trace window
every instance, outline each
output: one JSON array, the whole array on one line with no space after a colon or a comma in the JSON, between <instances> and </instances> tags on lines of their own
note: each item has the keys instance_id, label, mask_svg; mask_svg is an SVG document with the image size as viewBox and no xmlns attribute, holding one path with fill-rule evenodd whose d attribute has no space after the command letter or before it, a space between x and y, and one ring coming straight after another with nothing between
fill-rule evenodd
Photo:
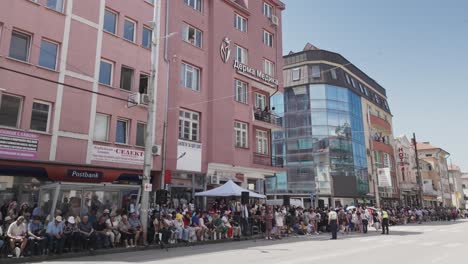
<instances>
[{"instance_id":1,"label":"window","mask_svg":"<svg viewBox=\"0 0 468 264\"><path fill-rule=\"evenodd\" d=\"M59 12L63 12L63 1L65 0L47 0L47 7Z\"/></svg>"},{"instance_id":2,"label":"window","mask_svg":"<svg viewBox=\"0 0 468 264\"><path fill-rule=\"evenodd\" d=\"M247 19L237 14L235 14L234 20L234 24L235 28L242 32L246 32L247 30Z\"/></svg>"},{"instance_id":3,"label":"window","mask_svg":"<svg viewBox=\"0 0 468 264\"><path fill-rule=\"evenodd\" d=\"M147 48L147 49L151 48L152 36L152 30L146 27L143 27L142 38L142 47Z\"/></svg>"},{"instance_id":4,"label":"window","mask_svg":"<svg viewBox=\"0 0 468 264\"><path fill-rule=\"evenodd\" d=\"M273 13L273 7L270 5L264 2L263 5L263 15L269 18L271 18L271 17Z\"/></svg>"},{"instance_id":5,"label":"window","mask_svg":"<svg viewBox=\"0 0 468 264\"><path fill-rule=\"evenodd\" d=\"M202 11L202 1L200 0L184 0L185 4L200 12Z\"/></svg>"},{"instance_id":6,"label":"window","mask_svg":"<svg viewBox=\"0 0 468 264\"><path fill-rule=\"evenodd\" d=\"M256 93L255 94L255 108L259 108L263 111L266 107L266 96L262 94Z\"/></svg>"},{"instance_id":7,"label":"window","mask_svg":"<svg viewBox=\"0 0 468 264\"><path fill-rule=\"evenodd\" d=\"M58 44L46 40L42 40L40 50L39 65L50 69L55 70L56 69L57 57L58 48Z\"/></svg>"},{"instance_id":8,"label":"window","mask_svg":"<svg viewBox=\"0 0 468 264\"><path fill-rule=\"evenodd\" d=\"M337 73L335 68L331 68L333 69L330 69L330 71L332 79L336 80L337 78Z\"/></svg>"},{"instance_id":9,"label":"window","mask_svg":"<svg viewBox=\"0 0 468 264\"><path fill-rule=\"evenodd\" d=\"M50 103L46 103L40 102L35 101L34 103L33 101L32 112L31 121L30 125L30 129L33 130L47 132L49 129L50 110L51 106Z\"/></svg>"},{"instance_id":10,"label":"window","mask_svg":"<svg viewBox=\"0 0 468 264\"><path fill-rule=\"evenodd\" d=\"M369 96L369 92L367 87L365 85L364 88L364 92L366 96Z\"/></svg>"},{"instance_id":11,"label":"window","mask_svg":"<svg viewBox=\"0 0 468 264\"><path fill-rule=\"evenodd\" d=\"M256 152L262 154L267 155L268 153L268 131L256 130Z\"/></svg>"},{"instance_id":12,"label":"window","mask_svg":"<svg viewBox=\"0 0 468 264\"><path fill-rule=\"evenodd\" d=\"M124 119L119 119L118 121L117 119L116 136L116 143L124 144L128 144L129 123L129 121Z\"/></svg>"},{"instance_id":13,"label":"window","mask_svg":"<svg viewBox=\"0 0 468 264\"><path fill-rule=\"evenodd\" d=\"M183 28L182 36L183 40L197 47L201 48L202 46L202 32L199 30L193 27L188 25L184 25Z\"/></svg>"},{"instance_id":14,"label":"window","mask_svg":"<svg viewBox=\"0 0 468 264\"><path fill-rule=\"evenodd\" d=\"M183 63L182 64L181 68L182 67L181 71L182 77L181 75L182 85L184 87L189 88L195 91L199 91L200 89L200 69L191 65Z\"/></svg>"},{"instance_id":15,"label":"window","mask_svg":"<svg viewBox=\"0 0 468 264\"><path fill-rule=\"evenodd\" d=\"M386 153L384 153L384 168L391 168L391 164L390 155Z\"/></svg>"},{"instance_id":16,"label":"window","mask_svg":"<svg viewBox=\"0 0 468 264\"><path fill-rule=\"evenodd\" d=\"M112 80L113 74L112 76L113 68L113 63L105 60L101 60L100 64L99 83L111 86L112 84Z\"/></svg>"},{"instance_id":17,"label":"window","mask_svg":"<svg viewBox=\"0 0 468 264\"><path fill-rule=\"evenodd\" d=\"M267 31L264 30L263 35L263 43L268 46L271 47L272 47L273 43L273 35Z\"/></svg>"},{"instance_id":18,"label":"window","mask_svg":"<svg viewBox=\"0 0 468 264\"><path fill-rule=\"evenodd\" d=\"M236 45L235 44L236 52L236 60L241 63L243 64L247 64L248 62L248 54L246 49L240 46Z\"/></svg>"},{"instance_id":19,"label":"window","mask_svg":"<svg viewBox=\"0 0 468 264\"><path fill-rule=\"evenodd\" d=\"M346 72L345 74L346 82L347 84L351 84L351 81L349 76Z\"/></svg>"},{"instance_id":20,"label":"window","mask_svg":"<svg viewBox=\"0 0 468 264\"><path fill-rule=\"evenodd\" d=\"M236 101L239 102L247 104L247 94L248 96L247 89L247 83L243 82L239 80L235 80L234 82L235 98Z\"/></svg>"},{"instance_id":21,"label":"window","mask_svg":"<svg viewBox=\"0 0 468 264\"><path fill-rule=\"evenodd\" d=\"M122 66L121 71L121 77L120 88L129 91L131 91L133 87L133 79L134 71L133 69Z\"/></svg>"},{"instance_id":22,"label":"window","mask_svg":"<svg viewBox=\"0 0 468 264\"><path fill-rule=\"evenodd\" d=\"M356 87L356 83L354 79L354 78L351 77L351 79L350 77L352 85L355 89Z\"/></svg>"},{"instance_id":23,"label":"window","mask_svg":"<svg viewBox=\"0 0 468 264\"><path fill-rule=\"evenodd\" d=\"M147 92L149 81L149 76L145 74L140 74L139 83L139 93L143 94L147 94Z\"/></svg>"},{"instance_id":24,"label":"window","mask_svg":"<svg viewBox=\"0 0 468 264\"><path fill-rule=\"evenodd\" d=\"M364 89L362 84L360 82L359 84L359 88L362 94L363 93L364 95Z\"/></svg>"},{"instance_id":25,"label":"window","mask_svg":"<svg viewBox=\"0 0 468 264\"><path fill-rule=\"evenodd\" d=\"M189 111L185 110L180 110L179 113L179 138L182 139L195 141L199 141L199 127L200 117L199 113Z\"/></svg>"},{"instance_id":26,"label":"window","mask_svg":"<svg viewBox=\"0 0 468 264\"><path fill-rule=\"evenodd\" d=\"M1 101L0 102L0 126L4 126L16 128L19 127L22 104L22 98L17 96L2 94L0 97Z\"/></svg>"},{"instance_id":27,"label":"window","mask_svg":"<svg viewBox=\"0 0 468 264\"><path fill-rule=\"evenodd\" d=\"M31 36L27 34L16 31L13 31L12 34L11 43L10 41L9 57L27 62L29 59L29 55L31 39Z\"/></svg>"},{"instance_id":28,"label":"window","mask_svg":"<svg viewBox=\"0 0 468 264\"><path fill-rule=\"evenodd\" d=\"M295 81L299 81L301 78L301 68L295 68L297 69L292 69L291 73L292 75L292 80Z\"/></svg>"},{"instance_id":29,"label":"window","mask_svg":"<svg viewBox=\"0 0 468 264\"><path fill-rule=\"evenodd\" d=\"M146 129L146 125L147 124L138 122L137 124L136 141L136 145L139 146L145 146Z\"/></svg>"},{"instance_id":30,"label":"window","mask_svg":"<svg viewBox=\"0 0 468 264\"><path fill-rule=\"evenodd\" d=\"M114 12L107 9L105 11L104 21L104 25L103 27L104 31L106 31L113 34L116 34L117 24L117 13Z\"/></svg>"},{"instance_id":31,"label":"window","mask_svg":"<svg viewBox=\"0 0 468 264\"><path fill-rule=\"evenodd\" d=\"M108 141L108 137L109 127L110 116L105 114L97 113L96 116L95 120L94 135L94 140L99 141L103 141L107 142Z\"/></svg>"},{"instance_id":32,"label":"window","mask_svg":"<svg viewBox=\"0 0 468 264\"><path fill-rule=\"evenodd\" d=\"M247 148L248 146L248 134L247 123L239 122L236 121L234 125L235 137L235 146L241 148Z\"/></svg>"},{"instance_id":33,"label":"window","mask_svg":"<svg viewBox=\"0 0 468 264\"><path fill-rule=\"evenodd\" d=\"M312 78L320 78L321 76L320 66L318 65L312 65L311 68L311 74Z\"/></svg>"},{"instance_id":34,"label":"window","mask_svg":"<svg viewBox=\"0 0 468 264\"><path fill-rule=\"evenodd\" d=\"M133 21L126 18L124 22L124 39L129 40L127 41L135 42L135 34L136 22Z\"/></svg>"},{"instance_id":35,"label":"window","mask_svg":"<svg viewBox=\"0 0 468 264\"><path fill-rule=\"evenodd\" d=\"M273 62L266 59L264 59L264 65L263 63L264 73L272 77L275 75L275 66Z\"/></svg>"}]
</instances>

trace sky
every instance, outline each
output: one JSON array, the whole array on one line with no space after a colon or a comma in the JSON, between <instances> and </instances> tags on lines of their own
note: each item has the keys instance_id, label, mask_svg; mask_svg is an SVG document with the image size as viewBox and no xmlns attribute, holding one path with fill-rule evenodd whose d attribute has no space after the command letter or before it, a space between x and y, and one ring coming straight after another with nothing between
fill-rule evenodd
<instances>
[{"instance_id":1,"label":"sky","mask_svg":"<svg viewBox=\"0 0 468 264\"><path fill-rule=\"evenodd\" d=\"M283 55L293 51L301 51L308 41L319 48L339 53L374 79L387 90L388 101L393 115L394 136L405 134L409 137L415 132L418 142L429 141L431 144L442 148L450 153L449 161L461 167L462 171L468 172L468 104L468 0L449 0L443 1L425 0L282 0L286 6L283 16Z\"/></svg>"}]
</instances>

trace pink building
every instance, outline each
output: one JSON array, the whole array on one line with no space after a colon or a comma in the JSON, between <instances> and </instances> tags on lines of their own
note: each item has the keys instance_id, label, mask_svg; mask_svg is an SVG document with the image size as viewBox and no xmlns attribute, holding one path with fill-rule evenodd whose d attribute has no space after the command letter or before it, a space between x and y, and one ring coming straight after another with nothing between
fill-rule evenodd
<instances>
[{"instance_id":1,"label":"pink building","mask_svg":"<svg viewBox=\"0 0 468 264\"><path fill-rule=\"evenodd\" d=\"M153 7L150 0L113 0L22 0L1 2L0 10L0 201L15 199L19 202L46 203L50 196L39 197L39 191L46 182L64 182L137 184L142 171L144 135L147 113L145 104L128 108L128 97L137 93L145 94L150 67L150 44ZM271 132L280 128L281 120L272 115L269 109L270 96L281 91L281 15L284 5L278 0L255 1L241 0L161 0L161 33L156 126L154 144L160 146L166 145L164 168L166 183L171 183L172 198L190 200L195 191L232 179L245 186L262 192L264 176L274 175L283 162L271 156ZM155 155L153 169L153 188L159 188L164 150L161 155ZM79 194L87 198L98 195L101 200L117 201L111 192L88 192ZM59 200L78 195L79 190L61 191ZM167 142L163 145L163 131L167 126Z\"/></svg>"}]
</instances>

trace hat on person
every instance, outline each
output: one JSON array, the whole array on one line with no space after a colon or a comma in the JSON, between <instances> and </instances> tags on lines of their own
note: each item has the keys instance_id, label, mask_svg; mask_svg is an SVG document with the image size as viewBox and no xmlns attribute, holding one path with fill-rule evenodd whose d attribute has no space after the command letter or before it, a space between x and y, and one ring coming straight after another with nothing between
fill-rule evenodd
<instances>
[{"instance_id":1,"label":"hat on person","mask_svg":"<svg viewBox=\"0 0 468 264\"><path fill-rule=\"evenodd\" d=\"M105 214L109 214L110 213L109 209L106 209L102 212Z\"/></svg>"},{"instance_id":2,"label":"hat on person","mask_svg":"<svg viewBox=\"0 0 468 264\"><path fill-rule=\"evenodd\" d=\"M72 224L75 224L75 220L73 216L70 216L67 221ZM57 221L59 221L58 219Z\"/></svg>"},{"instance_id":3,"label":"hat on person","mask_svg":"<svg viewBox=\"0 0 468 264\"><path fill-rule=\"evenodd\" d=\"M19 216L17 219L17 221L24 221L24 217L23 216Z\"/></svg>"},{"instance_id":4,"label":"hat on person","mask_svg":"<svg viewBox=\"0 0 468 264\"><path fill-rule=\"evenodd\" d=\"M61 221L63 220L61 216L60 215L56 217L55 220L59 222L63 222Z\"/></svg>"}]
</instances>

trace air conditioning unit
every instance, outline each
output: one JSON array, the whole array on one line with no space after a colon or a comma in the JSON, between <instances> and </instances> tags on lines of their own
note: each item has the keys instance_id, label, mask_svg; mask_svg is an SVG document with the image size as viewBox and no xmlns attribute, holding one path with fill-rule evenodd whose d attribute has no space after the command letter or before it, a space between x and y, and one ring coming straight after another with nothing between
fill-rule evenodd
<instances>
[{"instance_id":1,"label":"air conditioning unit","mask_svg":"<svg viewBox=\"0 0 468 264\"><path fill-rule=\"evenodd\" d=\"M156 156L160 156L161 154L161 146L159 145L154 145L152 148L152 155Z\"/></svg>"},{"instance_id":2,"label":"air conditioning unit","mask_svg":"<svg viewBox=\"0 0 468 264\"><path fill-rule=\"evenodd\" d=\"M277 16L273 15L272 14L270 20L272 24L273 25L278 26L279 24L279 18Z\"/></svg>"},{"instance_id":3,"label":"air conditioning unit","mask_svg":"<svg viewBox=\"0 0 468 264\"><path fill-rule=\"evenodd\" d=\"M140 94L140 104L143 104L148 105L150 101L150 96L149 98L148 94Z\"/></svg>"},{"instance_id":4,"label":"air conditioning unit","mask_svg":"<svg viewBox=\"0 0 468 264\"><path fill-rule=\"evenodd\" d=\"M217 184L215 185L219 184L219 177L216 175L212 175L210 178L210 184Z\"/></svg>"}]
</instances>

